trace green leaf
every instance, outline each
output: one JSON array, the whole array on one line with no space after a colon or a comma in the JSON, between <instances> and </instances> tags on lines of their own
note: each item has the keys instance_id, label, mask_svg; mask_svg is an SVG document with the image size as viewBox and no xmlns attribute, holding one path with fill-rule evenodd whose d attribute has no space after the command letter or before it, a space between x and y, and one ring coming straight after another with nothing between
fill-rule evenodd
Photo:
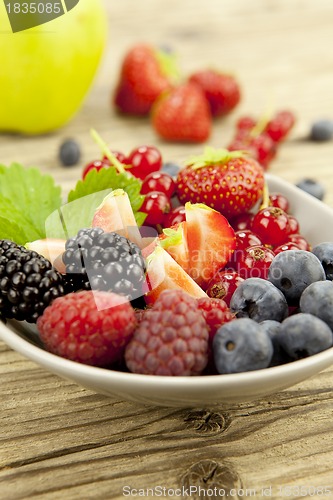
<instances>
[{"instance_id":1,"label":"green leaf","mask_svg":"<svg viewBox=\"0 0 333 500\"><path fill-rule=\"evenodd\" d=\"M91 170L83 180L78 181L74 190L70 191L68 198L68 202L72 202L90 195L95 194L97 198L93 200L94 204L91 211L85 209L85 205L90 205L90 201L84 200L82 204L82 217L78 212L79 221L82 227L90 226L94 212L97 207L102 201L105 196L110 192L117 189L122 189L128 194L131 205L138 224L146 214L142 215L137 215L141 207L145 197L140 192L142 183L128 172L118 173L116 167L108 167L98 171L95 169Z\"/></svg>"},{"instance_id":2,"label":"green leaf","mask_svg":"<svg viewBox=\"0 0 333 500\"><path fill-rule=\"evenodd\" d=\"M198 156L193 157L188 160L187 165L191 166L195 169L203 168L203 167L211 165L224 164L228 162L229 160L243 157L248 153L245 151L230 151L226 149L217 149L207 146L204 150L203 154Z\"/></svg>"},{"instance_id":3,"label":"green leaf","mask_svg":"<svg viewBox=\"0 0 333 500\"><path fill-rule=\"evenodd\" d=\"M0 238L8 238L8 232L5 227L6 220L11 233L15 242L23 244L36 239L45 237L45 221L47 217L61 205L61 188L55 185L54 179L49 175L42 174L37 168L26 168L19 164L14 163L9 167L0 164L0 211L2 219L2 224L0 230Z\"/></svg>"},{"instance_id":4,"label":"green leaf","mask_svg":"<svg viewBox=\"0 0 333 500\"><path fill-rule=\"evenodd\" d=\"M0 217L0 231L1 239L8 239L14 241L20 245L24 245L28 241L28 237L24 231L24 229L14 222L7 219L1 216Z\"/></svg>"}]
</instances>

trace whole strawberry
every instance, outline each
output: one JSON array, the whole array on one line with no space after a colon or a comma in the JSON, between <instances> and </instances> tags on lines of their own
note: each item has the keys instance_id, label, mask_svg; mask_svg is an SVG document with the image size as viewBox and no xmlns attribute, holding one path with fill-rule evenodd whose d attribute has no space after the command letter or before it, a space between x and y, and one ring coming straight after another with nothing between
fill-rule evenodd
<instances>
[{"instance_id":1,"label":"whole strawberry","mask_svg":"<svg viewBox=\"0 0 333 500\"><path fill-rule=\"evenodd\" d=\"M213 69L206 69L196 72L190 76L189 81L198 85L203 91L207 100L208 100L211 110L212 116L216 117L227 114L233 110L236 107L240 100L241 96L240 88L234 76L222 73Z\"/></svg>"},{"instance_id":2,"label":"whole strawberry","mask_svg":"<svg viewBox=\"0 0 333 500\"><path fill-rule=\"evenodd\" d=\"M71 293L53 301L52 305L46 308L42 316L38 319L37 324L41 339L49 351L53 353L71 360L90 365L99 366L105 366L119 360L122 356L126 345L134 332L137 322L134 310L131 305L120 296L110 292L83 291L76 293Z\"/></svg>"},{"instance_id":3,"label":"whole strawberry","mask_svg":"<svg viewBox=\"0 0 333 500\"><path fill-rule=\"evenodd\" d=\"M161 95L153 107L152 112L152 123L155 130L160 137L169 141L184 142L203 142L207 140L211 132L212 120L209 104L202 91L197 85L190 83L185 83Z\"/></svg>"},{"instance_id":4,"label":"whole strawberry","mask_svg":"<svg viewBox=\"0 0 333 500\"><path fill-rule=\"evenodd\" d=\"M216 150L207 146L203 155L190 160L186 168L180 171L177 178L177 194L182 204L189 201L193 203L203 203L222 213L225 217L230 218L249 211L262 197L264 186L264 171L257 161L244 155L241 151Z\"/></svg>"},{"instance_id":5,"label":"whole strawberry","mask_svg":"<svg viewBox=\"0 0 333 500\"><path fill-rule=\"evenodd\" d=\"M171 54L154 48L153 46L145 44L138 44L131 48L126 55L122 64L119 80L114 93L113 100L114 104L119 111L126 114L147 115L149 112L153 103L161 93L172 87L171 81L177 74L174 56Z\"/></svg>"},{"instance_id":6,"label":"whole strawberry","mask_svg":"<svg viewBox=\"0 0 333 500\"><path fill-rule=\"evenodd\" d=\"M208 326L196 300L181 290L164 290L151 309L147 309L133 337L127 346L125 352L126 365L131 372L155 375L170 376L187 376L200 374L206 366L208 359Z\"/></svg>"}]
</instances>

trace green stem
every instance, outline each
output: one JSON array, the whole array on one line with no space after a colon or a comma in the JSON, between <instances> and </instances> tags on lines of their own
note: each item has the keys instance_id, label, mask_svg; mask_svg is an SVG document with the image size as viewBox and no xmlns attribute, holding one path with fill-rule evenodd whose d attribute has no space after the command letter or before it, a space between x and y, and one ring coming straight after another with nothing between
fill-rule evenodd
<instances>
[{"instance_id":1,"label":"green stem","mask_svg":"<svg viewBox=\"0 0 333 500\"><path fill-rule=\"evenodd\" d=\"M125 173L125 169L123 165L112 153L107 145L100 136L95 129L91 129L91 135L94 141L98 144L101 149L101 150L109 160L112 166L113 166L117 169L118 173Z\"/></svg>"}]
</instances>

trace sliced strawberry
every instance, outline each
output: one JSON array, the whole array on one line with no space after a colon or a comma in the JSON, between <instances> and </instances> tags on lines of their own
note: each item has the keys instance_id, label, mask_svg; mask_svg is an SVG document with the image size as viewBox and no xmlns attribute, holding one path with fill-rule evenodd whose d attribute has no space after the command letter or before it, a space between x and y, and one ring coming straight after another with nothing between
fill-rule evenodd
<instances>
[{"instance_id":1,"label":"sliced strawberry","mask_svg":"<svg viewBox=\"0 0 333 500\"><path fill-rule=\"evenodd\" d=\"M131 114L144 115L148 114L153 103L161 93L171 88L173 77L177 76L177 69L175 65L175 59L174 55L154 48L153 46L146 44L138 44L131 48L125 56L122 65L118 83L114 93L113 100L114 104L119 111L126 114Z\"/></svg>"},{"instance_id":2,"label":"sliced strawberry","mask_svg":"<svg viewBox=\"0 0 333 500\"><path fill-rule=\"evenodd\" d=\"M145 300L147 304L153 304L163 290L171 289L176 290L180 289L186 292L193 297L197 298L202 297L207 297L206 293L199 286L182 268L169 254L166 250L159 246L157 246L151 255L147 259L147 271L145 287Z\"/></svg>"},{"instance_id":3,"label":"sliced strawberry","mask_svg":"<svg viewBox=\"0 0 333 500\"><path fill-rule=\"evenodd\" d=\"M211 131L212 119L209 105L201 89L196 84L188 83L179 86L172 90L161 95L154 105L152 111L152 123L155 130L161 138L171 141L184 142L203 142L208 139Z\"/></svg>"},{"instance_id":4,"label":"sliced strawberry","mask_svg":"<svg viewBox=\"0 0 333 500\"><path fill-rule=\"evenodd\" d=\"M203 204L196 204L186 203L185 207L186 211L186 221L187 237L189 260L189 275L205 290L209 282L217 272L223 268L230 258L235 248L236 242L234 231L224 216L220 213Z\"/></svg>"}]
</instances>

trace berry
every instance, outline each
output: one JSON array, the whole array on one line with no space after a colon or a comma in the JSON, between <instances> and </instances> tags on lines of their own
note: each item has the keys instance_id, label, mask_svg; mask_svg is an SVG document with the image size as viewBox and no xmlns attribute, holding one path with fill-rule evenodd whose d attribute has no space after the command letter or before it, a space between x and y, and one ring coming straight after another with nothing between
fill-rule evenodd
<instances>
[{"instance_id":1,"label":"berry","mask_svg":"<svg viewBox=\"0 0 333 500\"><path fill-rule=\"evenodd\" d=\"M171 82L176 70L174 66L174 56L147 44L137 44L130 49L125 56L122 64L118 82L113 97L114 104L119 111L126 114L147 115L156 99L160 96L161 93L171 88Z\"/></svg>"},{"instance_id":2,"label":"berry","mask_svg":"<svg viewBox=\"0 0 333 500\"><path fill-rule=\"evenodd\" d=\"M247 116L242 116L244 117L239 118L236 124L236 130L237 128L236 134L239 132L245 133L247 134L255 127L256 123L255 119L251 117Z\"/></svg>"},{"instance_id":3,"label":"berry","mask_svg":"<svg viewBox=\"0 0 333 500\"><path fill-rule=\"evenodd\" d=\"M30 323L35 323L46 307L56 298L64 294L64 283L61 274L53 268L50 262L36 252L28 250L25 247L17 245L13 242L8 240L0 240L0 314L3 318L14 319L21 321L25 320Z\"/></svg>"},{"instance_id":4,"label":"berry","mask_svg":"<svg viewBox=\"0 0 333 500\"><path fill-rule=\"evenodd\" d=\"M314 122L311 127L309 139L313 141L319 142L323 142L332 140L333 136L333 121L331 120L321 120Z\"/></svg>"},{"instance_id":5,"label":"berry","mask_svg":"<svg viewBox=\"0 0 333 500\"><path fill-rule=\"evenodd\" d=\"M273 346L269 337L263 329L254 321L248 318L244 318L233 321L222 326L215 335L213 343L213 349L215 362L218 372L222 374L231 373L236 373L262 369L269 366L273 353Z\"/></svg>"},{"instance_id":6,"label":"berry","mask_svg":"<svg viewBox=\"0 0 333 500\"><path fill-rule=\"evenodd\" d=\"M267 279L269 268L275 256L274 252L268 248L262 245L250 246L244 250L236 250L233 257L230 261L230 265L234 268L243 279L251 278L258 278Z\"/></svg>"},{"instance_id":7,"label":"berry","mask_svg":"<svg viewBox=\"0 0 333 500\"><path fill-rule=\"evenodd\" d=\"M280 331L277 333L276 340L290 357L293 360L301 359L318 353L331 347L333 339L332 332L326 323L312 314L300 313L292 316L284 320L281 325Z\"/></svg>"},{"instance_id":8,"label":"berry","mask_svg":"<svg viewBox=\"0 0 333 500\"><path fill-rule=\"evenodd\" d=\"M285 296L289 305L297 305L304 290L313 282L326 279L324 270L318 258L310 252L301 250L290 250L276 255L270 267L268 275L268 280L276 286Z\"/></svg>"},{"instance_id":9,"label":"berry","mask_svg":"<svg viewBox=\"0 0 333 500\"><path fill-rule=\"evenodd\" d=\"M92 170L96 170L98 171L106 167L110 167L110 163L109 160L103 160L95 160L87 164L84 168L82 174L82 178L84 179L88 173Z\"/></svg>"},{"instance_id":10,"label":"berry","mask_svg":"<svg viewBox=\"0 0 333 500\"><path fill-rule=\"evenodd\" d=\"M275 255L276 255L282 252L290 250L301 250L301 248L299 246L292 242L288 242L274 248L274 251Z\"/></svg>"},{"instance_id":11,"label":"berry","mask_svg":"<svg viewBox=\"0 0 333 500\"><path fill-rule=\"evenodd\" d=\"M251 224L251 228L254 233L257 234L263 243L274 247L284 243L288 240L288 236L290 232L288 215L284 211L279 208L269 206L259 211L254 217Z\"/></svg>"},{"instance_id":12,"label":"berry","mask_svg":"<svg viewBox=\"0 0 333 500\"><path fill-rule=\"evenodd\" d=\"M293 233L288 235L288 242L291 242L297 245L302 250L308 251L311 249L310 245L306 239L301 235L299 234Z\"/></svg>"},{"instance_id":13,"label":"berry","mask_svg":"<svg viewBox=\"0 0 333 500\"><path fill-rule=\"evenodd\" d=\"M169 213L171 209L170 200L163 192L154 191L147 194L144 200L140 209L143 212L147 214L145 221L145 225L150 226L164 225L164 221L165 215Z\"/></svg>"},{"instance_id":14,"label":"berry","mask_svg":"<svg viewBox=\"0 0 333 500\"><path fill-rule=\"evenodd\" d=\"M299 223L297 219L295 217L288 214L289 226L289 235L294 234L298 234L300 229Z\"/></svg>"},{"instance_id":15,"label":"berry","mask_svg":"<svg viewBox=\"0 0 333 500\"><path fill-rule=\"evenodd\" d=\"M322 265L324 269L327 280L333 281L333 242L324 242L317 245L312 249L312 253L318 258Z\"/></svg>"},{"instance_id":16,"label":"berry","mask_svg":"<svg viewBox=\"0 0 333 500\"><path fill-rule=\"evenodd\" d=\"M81 155L81 151L78 142L72 139L66 139L61 145L59 151L59 158L63 166L71 166L75 165L79 162Z\"/></svg>"},{"instance_id":17,"label":"berry","mask_svg":"<svg viewBox=\"0 0 333 500\"><path fill-rule=\"evenodd\" d=\"M211 148L206 148L204 154L191 160L188 166L179 173L177 179L177 194L181 203L189 201L196 203L204 203L220 212L228 219L249 211L262 196L264 184L264 172L261 166L254 160L245 156L240 152L232 152L225 150L215 150Z\"/></svg>"},{"instance_id":18,"label":"berry","mask_svg":"<svg viewBox=\"0 0 333 500\"><path fill-rule=\"evenodd\" d=\"M257 235L252 232L253 231L246 229L248 230L237 231L235 232L236 242L236 247L235 251L246 250L248 247L262 245L262 242Z\"/></svg>"},{"instance_id":19,"label":"berry","mask_svg":"<svg viewBox=\"0 0 333 500\"><path fill-rule=\"evenodd\" d=\"M227 114L235 108L239 102L241 97L240 88L235 78L231 75L224 74L214 70L206 69L207 70L202 70L195 73L190 76L189 81L199 86L203 92L209 104L211 110L212 116L216 117Z\"/></svg>"},{"instance_id":20,"label":"berry","mask_svg":"<svg viewBox=\"0 0 333 500\"><path fill-rule=\"evenodd\" d=\"M127 239L114 232L106 233L100 228L81 229L75 237L69 239L66 243L66 249L63 255L63 261L66 267L66 276L72 285L74 290L93 290L110 291L127 296L130 300L141 296L145 269L145 262L138 246Z\"/></svg>"},{"instance_id":21,"label":"berry","mask_svg":"<svg viewBox=\"0 0 333 500\"><path fill-rule=\"evenodd\" d=\"M269 205L274 207L279 208L285 212L288 213L289 209L289 202L287 198L283 195L280 193L270 193L269 198Z\"/></svg>"},{"instance_id":22,"label":"berry","mask_svg":"<svg viewBox=\"0 0 333 500\"><path fill-rule=\"evenodd\" d=\"M312 179L307 179L300 180L296 185L297 187L302 190L320 200L323 200L325 193L325 188L321 184L316 181Z\"/></svg>"},{"instance_id":23,"label":"berry","mask_svg":"<svg viewBox=\"0 0 333 500\"><path fill-rule=\"evenodd\" d=\"M311 284L303 291L300 300L300 308L301 312L311 314L319 318L329 326L332 331L333 327L333 283L328 280L323 281L318 281Z\"/></svg>"},{"instance_id":24,"label":"berry","mask_svg":"<svg viewBox=\"0 0 333 500\"><path fill-rule=\"evenodd\" d=\"M281 323L277 321L273 320L266 320L260 323L261 330L262 328L269 337L272 343L273 347L273 355L269 366L275 366L283 364L292 361L292 360L282 348L278 340L277 339L281 329Z\"/></svg>"},{"instance_id":25,"label":"berry","mask_svg":"<svg viewBox=\"0 0 333 500\"><path fill-rule=\"evenodd\" d=\"M112 150L110 147L110 150L112 154L120 163L124 164L128 164L128 160L127 156L123 153L119 151L115 150ZM105 154L102 159L102 161L108 164L109 163L110 163L108 158Z\"/></svg>"},{"instance_id":26,"label":"berry","mask_svg":"<svg viewBox=\"0 0 333 500\"><path fill-rule=\"evenodd\" d=\"M162 171L167 173L173 177L176 177L180 170L180 166L178 164L171 162L167 162L162 165Z\"/></svg>"},{"instance_id":27,"label":"berry","mask_svg":"<svg viewBox=\"0 0 333 500\"><path fill-rule=\"evenodd\" d=\"M255 135L245 134L247 132L243 131L238 134L236 138L229 144L228 149L231 151L244 150L248 152L256 161L258 161L263 168L267 169L269 164L276 155L276 145L272 139L268 135L263 132L261 134Z\"/></svg>"},{"instance_id":28,"label":"berry","mask_svg":"<svg viewBox=\"0 0 333 500\"><path fill-rule=\"evenodd\" d=\"M146 194L153 191L158 191L163 193L169 198L171 198L175 192L176 186L175 182L172 177L168 174L164 172L156 171L158 172L153 172L147 175L142 184L141 191L142 194Z\"/></svg>"},{"instance_id":29,"label":"berry","mask_svg":"<svg viewBox=\"0 0 333 500\"><path fill-rule=\"evenodd\" d=\"M182 205L175 208L169 213L165 215L164 222L164 227L167 228L173 226L182 222L186 220L185 210L185 206Z\"/></svg>"},{"instance_id":30,"label":"berry","mask_svg":"<svg viewBox=\"0 0 333 500\"><path fill-rule=\"evenodd\" d=\"M242 231L248 229L250 229L252 220L253 218L253 214L251 213L244 213L232 218L229 221L231 225L235 231Z\"/></svg>"},{"instance_id":31,"label":"berry","mask_svg":"<svg viewBox=\"0 0 333 500\"><path fill-rule=\"evenodd\" d=\"M236 289L244 280L244 279L239 276L239 274L234 271L219 271L210 281L207 288L206 292L209 297L218 299L222 299L229 307L231 298Z\"/></svg>"},{"instance_id":32,"label":"berry","mask_svg":"<svg viewBox=\"0 0 333 500\"><path fill-rule=\"evenodd\" d=\"M274 116L272 120L269 121L265 129L266 134L270 136L274 142L279 142L286 138L290 131L294 125L295 121L295 117L292 112L288 111L280 111Z\"/></svg>"},{"instance_id":33,"label":"berry","mask_svg":"<svg viewBox=\"0 0 333 500\"><path fill-rule=\"evenodd\" d=\"M71 293L54 301L37 321L37 325L41 338L47 349L53 353L74 361L95 366L105 366L121 359L125 346L133 334L136 324L134 309L124 298L109 292L93 291L82 291L77 293Z\"/></svg>"},{"instance_id":34,"label":"berry","mask_svg":"<svg viewBox=\"0 0 333 500\"><path fill-rule=\"evenodd\" d=\"M152 110L152 125L159 136L166 140L182 142L191 142L198 143L206 141L210 135L212 123L212 119L209 105L202 91L197 85L191 83L187 83L177 87L170 91L163 94L157 101Z\"/></svg>"},{"instance_id":35,"label":"berry","mask_svg":"<svg viewBox=\"0 0 333 500\"><path fill-rule=\"evenodd\" d=\"M167 376L187 376L200 374L207 365L208 357L208 327L196 300L191 297L181 290L165 290L159 297L152 308L147 310L126 349L125 354L126 365L131 372Z\"/></svg>"},{"instance_id":36,"label":"berry","mask_svg":"<svg viewBox=\"0 0 333 500\"><path fill-rule=\"evenodd\" d=\"M224 300L219 299L215 298L204 297L197 299L198 307L202 312L206 322L209 328L209 339L211 343L219 327L228 322L234 319L234 315L230 311L230 310Z\"/></svg>"},{"instance_id":37,"label":"berry","mask_svg":"<svg viewBox=\"0 0 333 500\"><path fill-rule=\"evenodd\" d=\"M233 295L230 304L230 311L236 314L237 318L250 318L257 322L261 322L269 319L272 320L281 321L287 317L288 313L288 304L282 292L267 280L259 278L249 278L239 285Z\"/></svg>"},{"instance_id":38,"label":"berry","mask_svg":"<svg viewBox=\"0 0 333 500\"><path fill-rule=\"evenodd\" d=\"M146 176L153 172L159 171L162 166L162 158L161 154L158 149L153 146L141 146L134 149L127 158L128 164L132 166L129 170L131 174L140 179L144 180Z\"/></svg>"}]
</instances>

